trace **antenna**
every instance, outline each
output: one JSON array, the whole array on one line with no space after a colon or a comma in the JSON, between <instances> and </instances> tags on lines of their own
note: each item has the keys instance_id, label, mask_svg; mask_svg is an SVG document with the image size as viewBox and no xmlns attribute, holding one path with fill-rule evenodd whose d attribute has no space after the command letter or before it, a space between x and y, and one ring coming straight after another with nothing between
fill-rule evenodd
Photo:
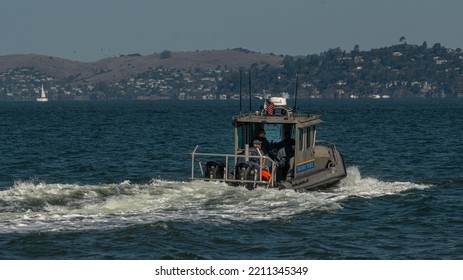
<instances>
[{"instance_id":1,"label":"antenna","mask_svg":"<svg viewBox=\"0 0 463 280\"><path fill-rule=\"evenodd\" d=\"M296 111L297 101L298 85L298 74L296 74L296 79L295 92L295 96L294 107L294 111Z\"/></svg>"},{"instance_id":2,"label":"antenna","mask_svg":"<svg viewBox=\"0 0 463 280\"><path fill-rule=\"evenodd\" d=\"M240 69L240 96L239 94L240 98L239 96L240 102L240 114L242 111L242 69Z\"/></svg>"},{"instance_id":3,"label":"antenna","mask_svg":"<svg viewBox=\"0 0 463 280\"><path fill-rule=\"evenodd\" d=\"M251 70L249 70L249 110L251 113L252 109L252 99L251 84Z\"/></svg>"}]
</instances>

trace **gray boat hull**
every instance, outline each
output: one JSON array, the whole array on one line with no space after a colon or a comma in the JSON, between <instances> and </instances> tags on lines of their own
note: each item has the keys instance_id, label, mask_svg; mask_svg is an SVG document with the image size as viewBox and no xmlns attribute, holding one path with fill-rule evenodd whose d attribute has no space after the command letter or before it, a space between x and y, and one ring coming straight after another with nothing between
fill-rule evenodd
<instances>
[{"instance_id":1,"label":"gray boat hull","mask_svg":"<svg viewBox=\"0 0 463 280\"><path fill-rule=\"evenodd\" d=\"M293 189L297 191L303 191L320 189L334 185L347 176L347 174L344 162L342 155L338 153L337 157L338 159L336 166L327 167L322 169L316 170L304 177L295 179L292 179L280 182L279 187L282 189Z\"/></svg>"}]
</instances>

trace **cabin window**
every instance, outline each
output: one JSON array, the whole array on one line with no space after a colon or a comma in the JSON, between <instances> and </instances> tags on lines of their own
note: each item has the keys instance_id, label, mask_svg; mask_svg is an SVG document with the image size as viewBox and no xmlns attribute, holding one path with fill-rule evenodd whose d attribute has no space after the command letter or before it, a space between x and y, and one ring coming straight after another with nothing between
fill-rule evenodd
<instances>
[{"instance_id":1,"label":"cabin window","mask_svg":"<svg viewBox=\"0 0 463 280\"><path fill-rule=\"evenodd\" d=\"M237 129L238 145L238 147L242 149L244 148L243 145L243 126L238 126Z\"/></svg>"},{"instance_id":2,"label":"cabin window","mask_svg":"<svg viewBox=\"0 0 463 280\"><path fill-rule=\"evenodd\" d=\"M312 143L311 141L311 147L315 147L316 141L316 128L314 125L311 129L311 137L312 141L311 139Z\"/></svg>"},{"instance_id":3,"label":"cabin window","mask_svg":"<svg viewBox=\"0 0 463 280\"><path fill-rule=\"evenodd\" d=\"M299 128L299 133L298 150L301 151L303 150L304 146L304 130L303 128Z\"/></svg>"},{"instance_id":4,"label":"cabin window","mask_svg":"<svg viewBox=\"0 0 463 280\"><path fill-rule=\"evenodd\" d=\"M308 128L306 128L306 149L310 149L311 145L311 136L310 129Z\"/></svg>"}]
</instances>

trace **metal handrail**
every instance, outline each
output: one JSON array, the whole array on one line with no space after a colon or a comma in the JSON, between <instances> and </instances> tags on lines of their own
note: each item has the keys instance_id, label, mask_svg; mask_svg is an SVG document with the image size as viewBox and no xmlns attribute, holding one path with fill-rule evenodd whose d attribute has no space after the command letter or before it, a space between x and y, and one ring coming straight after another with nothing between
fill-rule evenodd
<instances>
[{"instance_id":1,"label":"metal handrail","mask_svg":"<svg viewBox=\"0 0 463 280\"><path fill-rule=\"evenodd\" d=\"M204 180L205 172L201 166L206 164L195 157L199 156L216 157L221 157L225 158L224 179L209 179L207 180L220 181L242 183L251 183L270 184L273 188L276 177L276 162L268 156L262 155L241 155L231 154L209 153L200 153L196 152L200 145L196 145L196 146L192 153L188 154L192 157L192 164L191 175L190 180ZM255 158L259 159L260 163L259 168L260 173L259 178L261 180L242 180L231 178L229 178L229 163L230 159L234 159L235 165L236 165L238 158L247 158ZM263 164L264 160L268 160L271 164L271 179L268 181L262 180L262 176ZM195 162L198 162L200 169L203 178L195 178L195 167L194 169Z\"/></svg>"},{"instance_id":2,"label":"metal handrail","mask_svg":"<svg viewBox=\"0 0 463 280\"><path fill-rule=\"evenodd\" d=\"M333 153L332 156L335 162L339 162L338 161L336 154L337 149L335 144L332 142L325 140L317 140L316 139L315 144L318 144L322 146L326 146L331 149Z\"/></svg>"},{"instance_id":3,"label":"metal handrail","mask_svg":"<svg viewBox=\"0 0 463 280\"><path fill-rule=\"evenodd\" d=\"M321 144L319 145L325 144L327 146L336 150L336 145L334 143L327 140L316 140L315 143L317 144Z\"/></svg>"}]
</instances>

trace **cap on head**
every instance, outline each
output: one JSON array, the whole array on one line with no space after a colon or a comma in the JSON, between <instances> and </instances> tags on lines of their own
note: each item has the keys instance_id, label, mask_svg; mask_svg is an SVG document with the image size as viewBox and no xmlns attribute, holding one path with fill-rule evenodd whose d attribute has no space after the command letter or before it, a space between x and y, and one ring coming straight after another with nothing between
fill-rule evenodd
<instances>
[{"instance_id":1,"label":"cap on head","mask_svg":"<svg viewBox=\"0 0 463 280\"><path fill-rule=\"evenodd\" d=\"M259 140L255 139L253 142L253 144L260 144L263 143Z\"/></svg>"}]
</instances>

